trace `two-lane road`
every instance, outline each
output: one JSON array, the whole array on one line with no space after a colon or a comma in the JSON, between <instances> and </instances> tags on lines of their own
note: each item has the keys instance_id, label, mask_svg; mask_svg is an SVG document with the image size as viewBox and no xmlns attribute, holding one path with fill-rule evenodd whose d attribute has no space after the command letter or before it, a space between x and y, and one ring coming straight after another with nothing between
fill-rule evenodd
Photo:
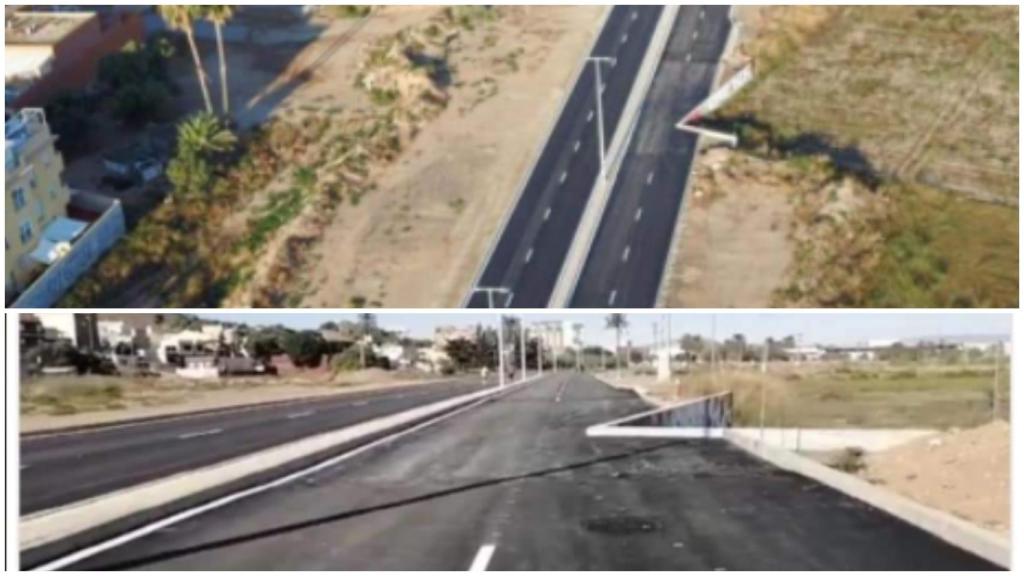
<instances>
[{"instance_id":1,"label":"two-lane road","mask_svg":"<svg viewBox=\"0 0 1024 576\"><path fill-rule=\"evenodd\" d=\"M571 306L580 308L623 307L650 308L657 304L658 292L671 247L673 236L698 140L693 134L676 130L675 124L709 95L730 28L729 6L685 6L680 9L669 44L641 112L637 126L571 301Z\"/></svg>"},{"instance_id":2,"label":"two-lane road","mask_svg":"<svg viewBox=\"0 0 1024 576\"><path fill-rule=\"evenodd\" d=\"M808 479L772 467L721 441L672 441L656 439L591 439L584 434L585 427L646 408L634 393L616 390L584 375L551 375L512 393L304 478L101 552L74 565L74 569L247 570L464 570L471 567L496 570L691 570L849 570L982 570L996 567L895 518Z\"/></svg>"},{"instance_id":3,"label":"two-lane road","mask_svg":"<svg viewBox=\"0 0 1024 576\"><path fill-rule=\"evenodd\" d=\"M499 307L547 307L554 288L600 170L597 125L596 77L592 64L585 64L506 224L499 237L475 287L500 287L509 291L509 295L496 297L495 305ZM662 11L662 6L616 6L611 11L590 56L615 58L614 63L601 63L603 92L602 99L606 148L612 140ZM481 292L472 292L467 301L469 307L489 307L488 298Z\"/></svg>"},{"instance_id":4,"label":"two-lane road","mask_svg":"<svg viewBox=\"0 0 1024 576\"><path fill-rule=\"evenodd\" d=\"M21 439L21 513L26 514L58 506L246 454L290 441L475 391L494 385L493 377L486 385L479 376L292 401L188 415L183 415L121 425L112 425L74 432L30 435Z\"/></svg>"}]
</instances>

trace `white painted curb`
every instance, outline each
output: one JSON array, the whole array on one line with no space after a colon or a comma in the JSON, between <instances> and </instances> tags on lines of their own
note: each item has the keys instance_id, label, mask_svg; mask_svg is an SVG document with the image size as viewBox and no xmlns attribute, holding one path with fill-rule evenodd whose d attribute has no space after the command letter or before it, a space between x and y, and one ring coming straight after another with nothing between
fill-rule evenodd
<instances>
[{"instance_id":1,"label":"white painted curb","mask_svg":"<svg viewBox=\"0 0 1024 576\"><path fill-rule=\"evenodd\" d=\"M463 395L299 440L194 470L186 471L174 475L56 508L34 513L19 519L19 547L22 551L55 542L142 511L153 509L225 484L258 474L306 457L311 457L340 445L373 436L460 406L508 392L539 377L534 377L523 382Z\"/></svg>"},{"instance_id":2,"label":"white painted curb","mask_svg":"<svg viewBox=\"0 0 1024 576\"><path fill-rule=\"evenodd\" d=\"M1009 569L1011 564L1011 543L1009 539L942 511L931 508L900 495L873 485L859 478L828 467L811 459L790 451L766 446L760 446L755 442L726 430L725 437L728 441L756 457L783 469L805 476L886 512L943 540L979 556L993 563Z\"/></svg>"},{"instance_id":3,"label":"white painted curb","mask_svg":"<svg viewBox=\"0 0 1024 576\"><path fill-rule=\"evenodd\" d=\"M611 159L604 181L598 174L571 245L568 251L549 302L550 308L568 308L587 258L590 252L628 146L636 126L640 110L649 90L669 40L680 6L669 5L664 7L624 108L606 157Z\"/></svg>"}]
</instances>

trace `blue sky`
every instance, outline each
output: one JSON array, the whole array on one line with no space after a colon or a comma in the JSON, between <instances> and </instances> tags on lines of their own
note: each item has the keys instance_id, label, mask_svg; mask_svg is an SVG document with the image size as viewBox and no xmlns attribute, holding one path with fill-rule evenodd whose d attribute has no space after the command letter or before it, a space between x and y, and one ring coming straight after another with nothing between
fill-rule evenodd
<instances>
[{"instance_id":1,"label":"blue sky","mask_svg":"<svg viewBox=\"0 0 1024 576\"><path fill-rule=\"evenodd\" d=\"M654 322L663 323L670 316L673 339L687 332L710 336L714 325L717 338L722 339L741 332L751 341L760 341L768 337L782 338L788 335L798 336L803 343L840 344L856 344L872 339L891 339L975 335L1010 335L1013 320L1009 313L991 312L962 313L932 312L849 312L807 313L787 311L759 313L735 312L703 313L646 311L627 314L629 325L629 338L640 346L652 341ZM496 325L496 314L487 313L443 310L435 312L375 312L384 328L402 330L415 337L430 337L436 326L477 324ZM356 320L356 314L293 311L289 312L200 313L200 317L263 325L281 324L295 328L315 328L327 320ZM568 320L583 324L583 339L588 343L613 344L614 334L604 328L605 312L558 312L523 314L527 324L540 321Z\"/></svg>"}]
</instances>

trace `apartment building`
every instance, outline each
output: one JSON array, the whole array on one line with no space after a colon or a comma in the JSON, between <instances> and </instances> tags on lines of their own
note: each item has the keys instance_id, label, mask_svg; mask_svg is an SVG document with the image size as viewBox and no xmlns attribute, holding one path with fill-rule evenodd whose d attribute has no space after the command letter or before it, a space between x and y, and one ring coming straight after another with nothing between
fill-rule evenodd
<instances>
[{"instance_id":1,"label":"apartment building","mask_svg":"<svg viewBox=\"0 0 1024 576\"><path fill-rule=\"evenodd\" d=\"M6 293L19 292L30 284L50 255L41 252L60 252L55 243L44 240L43 232L52 223L70 233L77 226L65 218L71 192L61 179L64 167L63 159L54 146L54 139L41 110L23 110L5 121L5 247Z\"/></svg>"}]
</instances>

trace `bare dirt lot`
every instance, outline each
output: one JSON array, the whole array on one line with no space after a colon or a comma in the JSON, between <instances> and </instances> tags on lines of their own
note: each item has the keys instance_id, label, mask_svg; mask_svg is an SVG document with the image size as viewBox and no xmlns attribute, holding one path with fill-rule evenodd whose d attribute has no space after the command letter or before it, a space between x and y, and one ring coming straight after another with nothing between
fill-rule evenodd
<instances>
[{"instance_id":1,"label":"bare dirt lot","mask_svg":"<svg viewBox=\"0 0 1024 576\"><path fill-rule=\"evenodd\" d=\"M1006 535L1010 534L1011 516L1010 495L1010 425L1003 420L971 429L951 431L936 437L919 440L876 454L866 456L866 468L859 473L868 480L930 506L945 510L983 527Z\"/></svg>"},{"instance_id":2,"label":"bare dirt lot","mask_svg":"<svg viewBox=\"0 0 1024 576\"><path fill-rule=\"evenodd\" d=\"M517 190L518 185L557 110L559 103L595 33L603 9L596 6L505 7L500 19L478 34L452 60L459 77L446 110L426 127L400 159L377 177L377 189L356 206L340 211L326 231L308 280L314 288L301 303L312 306L347 306L360 301L378 305L409 307L457 307Z\"/></svg>"},{"instance_id":3,"label":"bare dirt lot","mask_svg":"<svg viewBox=\"0 0 1024 576\"><path fill-rule=\"evenodd\" d=\"M35 378L22 384L20 396L20 431L29 432L92 424L111 423L126 420L248 405L269 402L294 400L431 381L428 377L421 375L392 373L379 370L367 370L334 375L326 373L313 377L265 378L239 378L208 380L191 380L169 375L157 378L51 376Z\"/></svg>"},{"instance_id":4,"label":"bare dirt lot","mask_svg":"<svg viewBox=\"0 0 1024 576\"><path fill-rule=\"evenodd\" d=\"M693 182L678 237L679 249L675 254L664 305L671 308L686 307L740 307L759 308L773 305L775 291L783 286L793 248L788 236L791 224L790 187L785 170L764 169L770 165L755 158L731 154L722 148L705 152L692 175Z\"/></svg>"}]
</instances>

